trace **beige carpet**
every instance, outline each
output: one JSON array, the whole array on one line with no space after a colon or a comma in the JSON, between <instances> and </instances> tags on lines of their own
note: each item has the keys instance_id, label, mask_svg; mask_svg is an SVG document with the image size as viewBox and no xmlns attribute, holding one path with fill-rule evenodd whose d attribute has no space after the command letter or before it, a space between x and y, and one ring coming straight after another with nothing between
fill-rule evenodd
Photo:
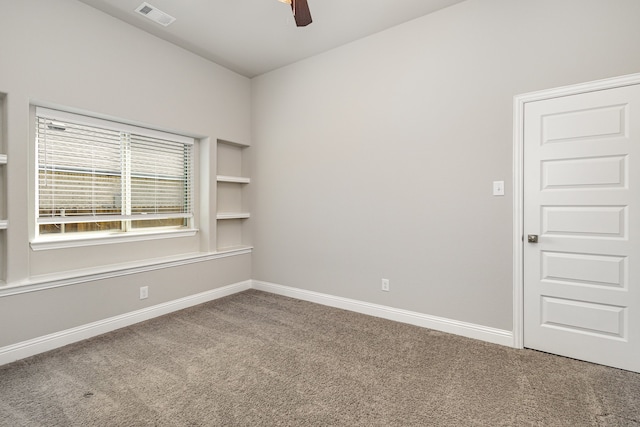
<instances>
[{"instance_id":1,"label":"beige carpet","mask_svg":"<svg viewBox=\"0 0 640 427\"><path fill-rule=\"evenodd\" d=\"M640 375L528 350L521 351L251 290L120 330L0 368L0 426L454 426L640 426Z\"/></svg>"}]
</instances>

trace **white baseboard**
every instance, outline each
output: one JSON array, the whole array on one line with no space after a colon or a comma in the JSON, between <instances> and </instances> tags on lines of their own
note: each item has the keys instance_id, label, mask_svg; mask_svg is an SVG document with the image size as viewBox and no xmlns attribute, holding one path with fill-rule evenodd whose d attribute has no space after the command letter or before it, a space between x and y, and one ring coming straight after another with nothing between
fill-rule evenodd
<instances>
[{"instance_id":1,"label":"white baseboard","mask_svg":"<svg viewBox=\"0 0 640 427\"><path fill-rule=\"evenodd\" d=\"M400 309L320 293L271 283L253 280L251 287L254 289L338 308L386 319L462 336L511 347L513 346L513 332L484 326Z\"/></svg>"},{"instance_id":2,"label":"white baseboard","mask_svg":"<svg viewBox=\"0 0 640 427\"><path fill-rule=\"evenodd\" d=\"M87 324L4 347L0 349L0 365L5 364L86 339L153 318L240 292L252 288L250 280L215 289L164 303Z\"/></svg>"},{"instance_id":3,"label":"white baseboard","mask_svg":"<svg viewBox=\"0 0 640 427\"><path fill-rule=\"evenodd\" d=\"M0 366L15 361L128 326L166 314L244 291L252 288L258 290L364 314L458 335L507 346L513 346L513 332L424 314L320 293L256 280L248 280L142 309L87 324L0 348Z\"/></svg>"}]
</instances>

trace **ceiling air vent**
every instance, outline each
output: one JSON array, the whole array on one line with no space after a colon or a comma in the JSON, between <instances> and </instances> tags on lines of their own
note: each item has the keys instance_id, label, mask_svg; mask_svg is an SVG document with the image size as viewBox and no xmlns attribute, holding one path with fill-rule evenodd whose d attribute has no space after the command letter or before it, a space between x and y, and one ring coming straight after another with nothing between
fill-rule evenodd
<instances>
[{"instance_id":1,"label":"ceiling air vent","mask_svg":"<svg viewBox=\"0 0 640 427\"><path fill-rule=\"evenodd\" d=\"M174 17L145 2L136 9L136 12L157 23L166 27L167 26L175 21Z\"/></svg>"}]
</instances>

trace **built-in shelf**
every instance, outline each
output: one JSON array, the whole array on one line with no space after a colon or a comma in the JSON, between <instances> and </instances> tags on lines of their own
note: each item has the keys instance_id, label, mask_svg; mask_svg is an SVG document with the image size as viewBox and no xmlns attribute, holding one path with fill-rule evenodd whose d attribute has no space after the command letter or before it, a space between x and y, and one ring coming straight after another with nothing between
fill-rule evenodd
<instances>
[{"instance_id":1,"label":"built-in shelf","mask_svg":"<svg viewBox=\"0 0 640 427\"><path fill-rule=\"evenodd\" d=\"M7 183L7 171L6 166L8 162L8 154L0 152L0 166L5 166L0 168L0 218L7 218L8 214ZM0 250L0 287L6 285L7 261L8 261L7 248L7 234L4 230L8 228L8 219L0 219ZM3 147L3 151L7 149L8 145L6 138L7 134L7 125L6 121L7 107L7 93L0 93L0 147Z\"/></svg>"},{"instance_id":2,"label":"built-in shelf","mask_svg":"<svg viewBox=\"0 0 640 427\"><path fill-rule=\"evenodd\" d=\"M222 139L218 139L217 141L219 144L223 144L228 146L232 146L241 148L245 148L249 147L249 145L244 143L237 142L229 140Z\"/></svg>"},{"instance_id":3,"label":"built-in shelf","mask_svg":"<svg viewBox=\"0 0 640 427\"><path fill-rule=\"evenodd\" d=\"M250 182L250 178L246 177L226 176L222 175L218 175L217 177L217 181L219 182L236 183L245 184L249 184Z\"/></svg>"},{"instance_id":4,"label":"built-in shelf","mask_svg":"<svg viewBox=\"0 0 640 427\"><path fill-rule=\"evenodd\" d=\"M0 220L0 230L4 230L8 228L8 221L6 220ZM5 154L0 154L0 165L4 165L7 164L7 155Z\"/></svg>"},{"instance_id":5,"label":"built-in shelf","mask_svg":"<svg viewBox=\"0 0 640 427\"><path fill-rule=\"evenodd\" d=\"M217 218L218 220L239 219L245 219L250 218L250 213L244 212L242 213L219 213L217 214Z\"/></svg>"},{"instance_id":6,"label":"built-in shelf","mask_svg":"<svg viewBox=\"0 0 640 427\"><path fill-rule=\"evenodd\" d=\"M217 212L216 219L216 247L218 252L231 253L251 249L250 222L246 220L250 218L248 202L248 193L249 189L246 185L251 183L249 166L248 145L219 139L217 143L217 171L216 178L217 182L216 191Z\"/></svg>"},{"instance_id":7,"label":"built-in shelf","mask_svg":"<svg viewBox=\"0 0 640 427\"><path fill-rule=\"evenodd\" d=\"M4 230L8 228L8 221L6 220L0 220L0 230ZM5 154L0 154L0 165L4 165L7 164L7 155Z\"/></svg>"}]
</instances>

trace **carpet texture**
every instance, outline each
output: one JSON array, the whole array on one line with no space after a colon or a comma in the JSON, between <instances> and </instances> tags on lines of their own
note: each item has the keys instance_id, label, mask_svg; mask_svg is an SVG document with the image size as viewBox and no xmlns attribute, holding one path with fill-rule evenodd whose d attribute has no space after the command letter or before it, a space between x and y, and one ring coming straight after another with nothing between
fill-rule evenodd
<instances>
[{"instance_id":1,"label":"carpet texture","mask_svg":"<svg viewBox=\"0 0 640 427\"><path fill-rule=\"evenodd\" d=\"M640 426L640 375L534 351L513 349L252 290L138 324L0 367L0 426L14 427L21 426Z\"/></svg>"}]
</instances>

